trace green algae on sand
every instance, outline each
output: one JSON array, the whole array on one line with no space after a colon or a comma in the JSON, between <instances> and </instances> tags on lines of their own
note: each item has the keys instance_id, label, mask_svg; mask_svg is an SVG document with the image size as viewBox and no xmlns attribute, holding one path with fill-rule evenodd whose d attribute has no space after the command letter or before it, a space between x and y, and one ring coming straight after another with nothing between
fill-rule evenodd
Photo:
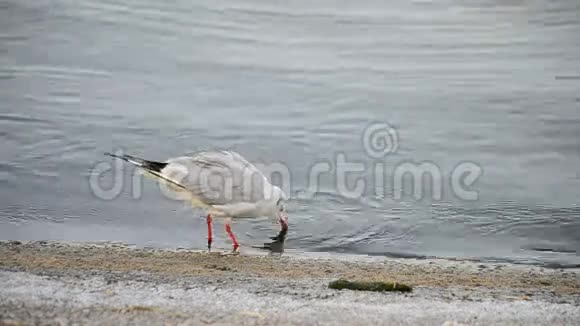
<instances>
[{"instance_id":1,"label":"green algae on sand","mask_svg":"<svg viewBox=\"0 0 580 326\"><path fill-rule=\"evenodd\" d=\"M389 291L410 292L412 291L412 287L408 285L400 283L382 282L349 281L342 279L338 279L340 280L333 281L329 283L329 288L338 290L347 289L361 291L369 291L382 292Z\"/></svg>"}]
</instances>

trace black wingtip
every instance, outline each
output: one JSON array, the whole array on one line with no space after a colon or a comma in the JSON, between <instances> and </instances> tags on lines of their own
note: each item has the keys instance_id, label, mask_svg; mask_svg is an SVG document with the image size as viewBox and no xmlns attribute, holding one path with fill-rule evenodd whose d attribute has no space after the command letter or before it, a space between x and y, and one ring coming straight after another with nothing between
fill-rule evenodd
<instances>
[{"instance_id":1,"label":"black wingtip","mask_svg":"<svg viewBox=\"0 0 580 326\"><path fill-rule=\"evenodd\" d=\"M121 156L108 152L104 152L105 157L106 156L109 156L115 158L127 161L127 158L125 156Z\"/></svg>"},{"instance_id":2,"label":"black wingtip","mask_svg":"<svg viewBox=\"0 0 580 326\"><path fill-rule=\"evenodd\" d=\"M151 161L140 158L130 155L125 154L121 155L114 154L109 152L105 152L104 155L123 160L150 171L159 172L166 167L168 163L162 162Z\"/></svg>"}]
</instances>

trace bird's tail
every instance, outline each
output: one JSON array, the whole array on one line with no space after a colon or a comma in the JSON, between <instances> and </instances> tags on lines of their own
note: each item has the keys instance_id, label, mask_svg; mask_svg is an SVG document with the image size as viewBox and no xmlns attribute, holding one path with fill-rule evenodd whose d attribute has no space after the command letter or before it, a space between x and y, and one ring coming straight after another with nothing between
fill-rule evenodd
<instances>
[{"instance_id":1,"label":"bird's tail","mask_svg":"<svg viewBox=\"0 0 580 326\"><path fill-rule=\"evenodd\" d=\"M146 170L158 173L167 166L167 163L152 161L147 160L143 159L133 156L124 154L125 155L118 155L111 153L107 152L103 154L110 156L114 158L120 159L133 164Z\"/></svg>"},{"instance_id":2,"label":"bird's tail","mask_svg":"<svg viewBox=\"0 0 580 326\"><path fill-rule=\"evenodd\" d=\"M193 206L206 208L211 207L204 203L196 197L184 186L180 183L163 174L161 171L166 167L168 163L151 161L128 155L117 155L112 153L106 152L105 155L128 162L143 169L147 175L155 177L162 181L166 182L173 189L183 194L186 194L183 199L191 202Z\"/></svg>"}]
</instances>

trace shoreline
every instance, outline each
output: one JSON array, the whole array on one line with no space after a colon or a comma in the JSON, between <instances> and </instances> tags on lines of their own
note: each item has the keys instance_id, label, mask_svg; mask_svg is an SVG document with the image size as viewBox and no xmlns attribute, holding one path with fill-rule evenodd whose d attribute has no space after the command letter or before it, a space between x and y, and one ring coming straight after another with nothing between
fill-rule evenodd
<instances>
[{"instance_id":1,"label":"shoreline","mask_svg":"<svg viewBox=\"0 0 580 326\"><path fill-rule=\"evenodd\" d=\"M0 324L27 325L61 320L89 324L104 320L112 324L133 324L137 321L147 325L170 324L338 324L346 320L354 324L369 324L431 325L452 322L466 325L513 324L568 324L580 319L580 274L575 271L502 263L485 263L436 259L396 259L381 257L357 257L292 253L280 257L249 251L238 256L222 256L197 250L137 248L119 243L98 243L39 241L0 241L0 281L7 286L0 290ZM413 286L412 293L381 293L328 289L328 282L341 278L353 280L398 282Z\"/></svg>"}]
</instances>

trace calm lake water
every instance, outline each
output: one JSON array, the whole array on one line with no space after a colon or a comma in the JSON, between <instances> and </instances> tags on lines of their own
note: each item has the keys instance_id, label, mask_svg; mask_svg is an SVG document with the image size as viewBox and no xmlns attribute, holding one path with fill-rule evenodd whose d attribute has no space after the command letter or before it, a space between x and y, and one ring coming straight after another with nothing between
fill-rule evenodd
<instances>
[{"instance_id":1,"label":"calm lake water","mask_svg":"<svg viewBox=\"0 0 580 326\"><path fill-rule=\"evenodd\" d=\"M340 1L179 1L0 0L0 239L114 240L149 246L205 248L205 222L202 212L164 197L153 181L145 178L137 191L131 187L132 168L125 166L123 191L111 201L96 197L89 186L89 177L98 162L111 162L101 153L118 150L156 160L207 149L233 149L253 161L285 163L291 173L290 232L288 247L304 250L378 255L464 257L570 267L580 265L580 2L573 0L551 1ZM442 199L433 199L429 187L420 201L410 196L394 198L392 174L404 162L433 164L442 172ZM313 165L326 161L334 168L340 152L350 161L364 163L367 171L350 175L350 188L357 176L367 182L364 195L354 199L340 196L331 173L323 174L316 193L308 192L308 176ZM365 128L375 122L388 122L398 133L399 150L379 159L369 156L361 140ZM449 186L452 169L462 162L473 162L484 172L468 189L478 191L478 200L468 201L458 198ZM243 244L257 244L274 234L276 226L265 219L237 221L233 227ZM384 186L375 185L372 167L382 161L386 172ZM226 246L224 233L216 226L217 241ZM113 178L104 174L103 183Z\"/></svg>"}]
</instances>

